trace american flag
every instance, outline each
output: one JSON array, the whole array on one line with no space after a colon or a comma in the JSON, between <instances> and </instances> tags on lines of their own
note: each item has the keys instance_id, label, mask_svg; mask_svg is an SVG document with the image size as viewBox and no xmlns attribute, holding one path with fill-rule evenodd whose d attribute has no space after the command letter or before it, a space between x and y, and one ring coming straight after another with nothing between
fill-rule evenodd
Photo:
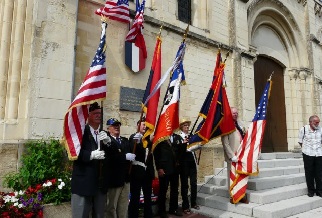
<instances>
[{"instance_id":1,"label":"american flag","mask_svg":"<svg viewBox=\"0 0 322 218\"><path fill-rule=\"evenodd\" d=\"M248 176L258 174L258 158L261 151L262 141L266 124L266 118L268 102L270 96L271 84L271 80L268 80L267 82L259 103L254 117L243 140L240 145L237 151L238 163L232 163L230 174L230 193L233 200L233 203L237 203L245 196L247 187L248 180Z\"/></svg>"},{"instance_id":2,"label":"american flag","mask_svg":"<svg viewBox=\"0 0 322 218\"><path fill-rule=\"evenodd\" d=\"M97 50L91 65L83 82L79 89L77 94L75 98L69 108L65 116L64 121L64 132L63 141L65 145L70 160L76 160L80 151L81 146L82 142L82 138L87 118L88 118L88 112L89 104L95 102L104 100L106 97L106 72L105 61L106 57L105 53L106 39L106 30L107 24L103 22L102 25L102 31L100 39L100 43Z\"/></svg>"},{"instance_id":3,"label":"american flag","mask_svg":"<svg viewBox=\"0 0 322 218\"><path fill-rule=\"evenodd\" d=\"M107 0L104 7L100 8L95 11L96 14L101 16L102 15L106 17L109 17L110 19L122 22L129 23L130 21L129 9L129 5L128 0Z\"/></svg>"},{"instance_id":4,"label":"american flag","mask_svg":"<svg viewBox=\"0 0 322 218\"><path fill-rule=\"evenodd\" d=\"M143 18L145 4L145 0L143 0L142 4L140 6L139 1L140 0L137 0L136 3L136 15L134 21L130 30L126 37L126 41L133 42L135 41L136 36L140 33L142 28L143 28L144 16Z\"/></svg>"}]
</instances>

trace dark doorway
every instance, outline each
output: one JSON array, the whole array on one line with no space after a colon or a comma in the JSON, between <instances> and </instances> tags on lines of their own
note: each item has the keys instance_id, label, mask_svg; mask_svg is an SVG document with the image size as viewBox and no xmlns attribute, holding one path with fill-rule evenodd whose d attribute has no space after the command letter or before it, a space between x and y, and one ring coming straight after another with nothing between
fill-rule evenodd
<instances>
[{"instance_id":1,"label":"dark doorway","mask_svg":"<svg viewBox=\"0 0 322 218\"><path fill-rule=\"evenodd\" d=\"M263 140L262 149L262 153L275 152L283 152L288 151L287 137L286 120L285 98L284 87L284 82L283 67L279 64L273 60L263 56L259 56L256 61L254 65L255 98L255 108L259 101L265 86L267 80L273 71L272 84L270 97L268 105L267 114L267 122Z\"/></svg>"}]
</instances>

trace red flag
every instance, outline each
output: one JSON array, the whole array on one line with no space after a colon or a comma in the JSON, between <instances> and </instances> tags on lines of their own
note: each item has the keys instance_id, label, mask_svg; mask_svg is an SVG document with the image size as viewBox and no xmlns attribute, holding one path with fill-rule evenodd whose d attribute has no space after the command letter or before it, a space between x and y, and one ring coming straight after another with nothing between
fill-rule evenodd
<instances>
[{"instance_id":1,"label":"red flag","mask_svg":"<svg viewBox=\"0 0 322 218\"><path fill-rule=\"evenodd\" d=\"M76 160L80 151L81 146L82 142L82 138L87 118L88 118L88 108L91 103L104 100L106 97L106 72L105 61L106 57L104 48L106 44L106 23L102 23L102 32L99 46L97 50L91 65L79 90L75 98L69 108L65 116L64 121L64 131L63 140L70 160Z\"/></svg>"},{"instance_id":2,"label":"red flag","mask_svg":"<svg viewBox=\"0 0 322 218\"><path fill-rule=\"evenodd\" d=\"M246 192L247 184L249 175L258 175L258 166L257 162L261 149L262 141L266 124L266 115L271 86L271 81L269 80L266 85L258 106L257 107L255 115L244 138L239 147L237 151L238 162L232 164L230 175L231 186L230 187L230 194L233 200L233 203L237 203L245 196Z\"/></svg>"},{"instance_id":3,"label":"red flag","mask_svg":"<svg viewBox=\"0 0 322 218\"><path fill-rule=\"evenodd\" d=\"M172 135L173 131L179 128L179 109L180 89L180 85L185 83L185 79L183 67L183 59L186 46L185 42L183 42L180 47L177 53L177 58L179 57L180 63L174 68L165 97L163 105L160 116L158 120L156 129L154 135L152 150L152 152L157 145L162 141L166 140Z\"/></svg>"},{"instance_id":4,"label":"red flag","mask_svg":"<svg viewBox=\"0 0 322 218\"><path fill-rule=\"evenodd\" d=\"M143 146L146 147L147 146L147 142L146 138L152 134L154 130L157 114L158 105L160 94L160 89L158 89L156 93L151 97L147 103L145 103L145 102L152 91L156 86L161 77L161 46L162 42L160 38L158 36L155 48L150 74L142 102L143 110L146 114L146 119L145 124L148 128L144 135L142 139L143 143Z\"/></svg>"},{"instance_id":5,"label":"red flag","mask_svg":"<svg viewBox=\"0 0 322 218\"><path fill-rule=\"evenodd\" d=\"M94 12L98 15L107 17L113 20L119 21L121 22L130 23L129 8L128 0L107 0L104 7L98 9Z\"/></svg>"},{"instance_id":6,"label":"red flag","mask_svg":"<svg viewBox=\"0 0 322 218\"><path fill-rule=\"evenodd\" d=\"M221 62L221 56L219 51L217 57L216 66L214 72L213 81L210 89L202 107L200 111L199 115L203 120L199 124L197 129L194 134L190 137L188 149L196 145L202 145L207 143L211 140L219 136L227 135L235 130L235 126L233 121L229 104L225 88L223 85L223 80L224 70L225 64Z\"/></svg>"}]
</instances>

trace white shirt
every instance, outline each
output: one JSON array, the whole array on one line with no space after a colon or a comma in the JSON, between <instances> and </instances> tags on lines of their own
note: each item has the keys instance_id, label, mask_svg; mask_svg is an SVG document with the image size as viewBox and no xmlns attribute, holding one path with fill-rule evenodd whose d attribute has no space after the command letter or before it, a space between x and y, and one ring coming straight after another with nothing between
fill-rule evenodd
<instances>
[{"instance_id":1,"label":"white shirt","mask_svg":"<svg viewBox=\"0 0 322 218\"><path fill-rule=\"evenodd\" d=\"M317 130L312 130L310 126L311 125L306 125L300 129L298 138L299 136L298 142L301 143L302 143L302 152L307 155L310 156L322 156L322 145L321 147L322 139L322 132L320 127L319 126ZM305 131L304 129L305 127Z\"/></svg>"}]
</instances>

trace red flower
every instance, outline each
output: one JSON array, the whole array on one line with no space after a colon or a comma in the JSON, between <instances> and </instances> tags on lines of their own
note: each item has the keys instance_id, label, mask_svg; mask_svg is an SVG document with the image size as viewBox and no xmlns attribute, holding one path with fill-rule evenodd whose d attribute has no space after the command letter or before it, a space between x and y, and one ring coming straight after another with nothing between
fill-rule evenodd
<instances>
[{"instance_id":1,"label":"red flower","mask_svg":"<svg viewBox=\"0 0 322 218\"><path fill-rule=\"evenodd\" d=\"M50 180L53 184L56 184L57 180L55 177L54 179Z\"/></svg>"},{"instance_id":2,"label":"red flower","mask_svg":"<svg viewBox=\"0 0 322 218\"><path fill-rule=\"evenodd\" d=\"M43 210L39 210L37 215L39 218L43 218Z\"/></svg>"},{"instance_id":3,"label":"red flower","mask_svg":"<svg viewBox=\"0 0 322 218\"><path fill-rule=\"evenodd\" d=\"M37 184L35 188L35 192L38 192L42 187L42 185L41 184Z\"/></svg>"},{"instance_id":4,"label":"red flower","mask_svg":"<svg viewBox=\"0 0 322 218\"><path fill-rule=\"evenodd\" d=\"M31 218L35 215L31 212L30 212L24 215L26 216L23 217L27 218Z\"/></svg>"}]
</instances>

